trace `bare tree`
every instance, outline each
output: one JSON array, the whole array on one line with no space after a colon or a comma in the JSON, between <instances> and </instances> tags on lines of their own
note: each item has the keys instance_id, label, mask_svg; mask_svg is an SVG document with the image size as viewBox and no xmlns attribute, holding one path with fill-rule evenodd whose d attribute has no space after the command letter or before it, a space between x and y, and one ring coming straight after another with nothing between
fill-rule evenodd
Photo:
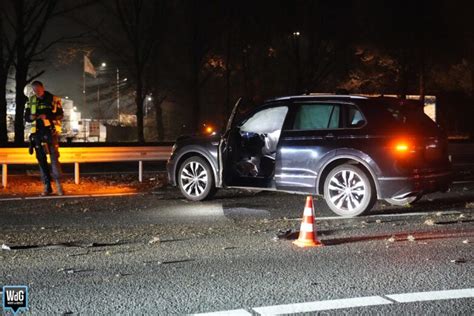
<instances>
[{"instance_id":1,"label":"bare tree","mask_svg":"<svg viewBox=\"0 0 474 316\"><path fill-rule=\"evenodd\" d=\"M117 38L117 33L111 34L107 34L98 32L100 39L104 40L105 48L116 55L120 61L127 65L128 70L132 77L132 80L135 86L135 99L137 122L137 138L139 142L144 142L144 115L143 110L144 102L149 91L145 83L146 73L153 52L158 44L159 38L159 28L158 26L161 21L163 3L159 1L129 0L115 0L111 7L108 1L103 2L104 6L110 8L114 15L114 17L124 35L123 39ZM111 37L114 41L110 41Z\"/></svg>"},{"instance_id":2,"label":"bare tree","mask_svg":"<svg viewBox=\"0 0 474 316\"><path fill-rule=\"evenodd\" d=\"M8 142L7 127L7 112L6 89L6 84L8 79L8 75L13 62L14 54L12 49L12 45L9 38L6 35L4 26L5 20L4 0L0 0L0 145L4 145Z\"/></svg>"},{"instance_id":3,"label":"bare tree","mask_svg":"<svg viewBox=\"0 0 474 316\"><path fill-rule=\"evenodd\" d=\"M83 36L83 34L68 36L60 36L51 40L45 41L44 36L49 25L52 19L64 15L69 12L89 5L95 2L95 0L91 0L64 2L59 5L59 0L5 0L8 4L5 16L7 22L15 37L14 45L15 55L15 62L14 60L16 90L15 101L16 105L15 116L15 143L20 144L24 142L24 129L23 116L24 108L27 98L24 94L24 87L29 83L43 74L45 70L40 70L32 74L30 72L32 63L42 62L45 55L51 47L59 43L75 40Z\"/></svg>"}]
</instances>

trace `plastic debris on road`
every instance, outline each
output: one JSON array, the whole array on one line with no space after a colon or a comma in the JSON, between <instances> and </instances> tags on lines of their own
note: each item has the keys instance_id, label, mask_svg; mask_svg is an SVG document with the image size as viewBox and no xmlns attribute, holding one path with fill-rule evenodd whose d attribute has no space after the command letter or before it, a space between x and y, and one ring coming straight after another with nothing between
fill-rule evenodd
<instances>
[{"instance_id":1,"label":"plastic debris on road","mask_svg":"<svg viewBox=\"0 0 474 316\"><path fill-rule=\"evenodd\" d=\"M4 250L11 250L11 249L8 245L4 244L2 244L1 249Z\"/></svg>"},{"instance_id":2,"label":"plastic debris on road","mask_svg":"<svg viewBox=\"0 0 474 316\"><path fill-rule=\"evenodd\" d=\"M155 244L160 243L160 238L155 236L156 237L154 237L147 243L150 244Z\"/></svg>"}]
</instances>

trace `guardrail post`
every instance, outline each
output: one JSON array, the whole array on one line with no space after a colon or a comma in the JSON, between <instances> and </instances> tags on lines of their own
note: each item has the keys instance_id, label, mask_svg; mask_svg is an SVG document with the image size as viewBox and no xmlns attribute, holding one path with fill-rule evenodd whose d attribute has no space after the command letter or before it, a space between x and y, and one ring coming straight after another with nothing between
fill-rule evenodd
<instances>
[{"instance_id":1,"label":"guardrail post","mask_svg":"<svg viewBox=\"0 0 474 316\"><path fill-rule=\"evenodd\" d=\"M5 188L7 187L7 164L2 164L2 187Z\"/></svg>"},{"instance_id":2,"label":"guardrail post","mask_svg":"<svg viewBox=\"0 0 474 316\"><path fill-rule=\"evenodd\" d=\"M139 182L142 182L143 180L143 161L139 161Z\"/></svg>"},{"instance_id":3,"label":"guardrail post","mask_svg":"<svg viewBox=\"0 0 474 316\"><path fill-rule=\"evenodd\" d=\"M79 164L80 163L76 162L74 164L74 178L75 184L79 184L80 182L80 169Z\"/></svg>"}]
</instances>

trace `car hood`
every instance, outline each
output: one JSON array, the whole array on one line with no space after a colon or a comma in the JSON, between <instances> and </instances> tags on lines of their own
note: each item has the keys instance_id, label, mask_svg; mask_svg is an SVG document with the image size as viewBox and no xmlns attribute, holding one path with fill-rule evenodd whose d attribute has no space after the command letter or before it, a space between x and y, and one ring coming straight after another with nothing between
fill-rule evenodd
<instances>
[{"instance_id":1,"label":"car hood","mask_svg":"<svg viewBox=\"0 0 474 316\"><path fill-rule=\"evenodd\" d=\"M185 135L181 136L176 140L176 144L180 146L189 145L193 145L191 144L198 145L211 144L217 146L220 140L220 135L218 134L214 134L216 135Z\"/></svg>"}]
</instances>

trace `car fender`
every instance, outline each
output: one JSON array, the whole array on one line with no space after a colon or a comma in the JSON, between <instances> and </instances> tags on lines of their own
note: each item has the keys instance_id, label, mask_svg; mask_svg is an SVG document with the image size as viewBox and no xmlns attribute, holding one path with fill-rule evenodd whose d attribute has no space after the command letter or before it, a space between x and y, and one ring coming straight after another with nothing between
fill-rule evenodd
<instances>
[{"instance_id":1,"label":"car fender","mask_svg":"<svg viewBox=\"0 0 474 316\"><path fill-rule=\"evenodd\" d=\"M336 150L335 149L335 153L331 158L326 160L319 170L318 175L316 182L316 193L321 194L323 193L319 191L320 182L321 178L320 175L324 172L325 168L334 161L341 159L350 159L356 161L364 166L369 172L374 182L376 189L377 195L379 195L380 189L379 190L378 176L382 173L379 167L373 159L367 154L359 150L350 148L341 148Z\"/></svg>"},{"instance_id":2,"label":"car fender","mask_svg":"<svg viewBox=\"0 0 474 316\"><path fill-rule=\"evenodd\" d=\"M174 159L176 162L173 167L172 171L175 178L177 184L177 174L176 176L178 166L180 161L184 156L189 154L194 153L205 158L212 168L215 181L216 184L219 183L218 178L219 173L218 172L217 159L206 149L199 145L187 145L179 150L175 155Z\"/></svg>"}]
</instances>

